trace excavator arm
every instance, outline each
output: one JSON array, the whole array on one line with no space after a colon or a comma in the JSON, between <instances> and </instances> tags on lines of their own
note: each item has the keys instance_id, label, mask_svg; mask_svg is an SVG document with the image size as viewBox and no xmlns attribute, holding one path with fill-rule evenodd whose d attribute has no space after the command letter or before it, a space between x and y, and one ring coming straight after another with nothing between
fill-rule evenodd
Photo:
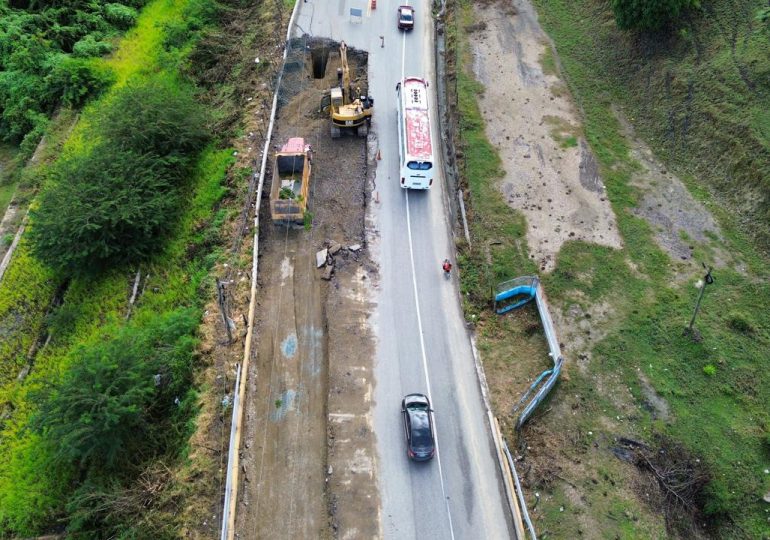
<instances>
[{"instance_id":1,"label":"excavator arm","mask_svg":"<svg viewBox=\"0 0 770 540\"><path fill-rule=\"evenodd\" d=\"M349 103L353 100L348 60L347 57L347 46L345 42L341 40L340 47L340 54L342 74L342 88L344 95L343 99L345 104Z\"/></svg>"}]
</instances>

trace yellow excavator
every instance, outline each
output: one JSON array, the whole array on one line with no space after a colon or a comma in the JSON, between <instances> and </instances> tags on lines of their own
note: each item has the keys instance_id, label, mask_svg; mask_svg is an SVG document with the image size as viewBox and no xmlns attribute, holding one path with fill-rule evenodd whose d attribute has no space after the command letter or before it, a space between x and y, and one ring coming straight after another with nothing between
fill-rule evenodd
<instances>
[{"instance_id":1,"label":"yellow excavator","mask_svg":"<svg viewBox=\"0 0 770 540\"><path fill-rule=\"evenodd\" d=\"M361 137L365 137L368 133L374 109L374 100L361 92L359 87L354 88L351 83L347 55L347 46L343 40L339 47L341 67L337 69L338 84L322 97L321 110L329 112L331 119L331 138L339 138L344 130L354 132Z\"/></svg>"}]
</instances>

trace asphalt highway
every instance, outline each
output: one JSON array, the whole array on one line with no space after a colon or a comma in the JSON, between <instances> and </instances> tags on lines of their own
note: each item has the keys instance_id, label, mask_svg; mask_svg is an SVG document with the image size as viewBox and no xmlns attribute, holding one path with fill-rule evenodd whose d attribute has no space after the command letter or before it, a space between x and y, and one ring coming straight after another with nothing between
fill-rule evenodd
<instances>
[{"instance_id":1,"label":"asphalt highway","mask_svg":"<svg viewBox=\"0 0 770 540\"><path fill-rule=\"evenodd\" d=\"M382 505L381 516L384 538L489 539L514 538L513 530L474 363L470 339L461 311L455 274L446 280L440 265L445 257L455 260L446 209L447 199L439 152L435 84L431 84L431 116L437 177L430 191L405 191L399 186L396 84L404 76L416 75L435 82L433 34L429 0L412 2L416 10L416 28L406 34L396 28L397 0L378 0L375 10L364 0L309 0L301 4L294 31L346 41L349 46L369 51L369 93L376 100L372 135L381 154L376 173L376 201L370 205L367 216L372 230L369 248L379 267L376 307L371 320L377 339L374 424L377 443L377 471ZM400 409L401 397L414 391L428 395L433 404L438 446L437 456L428 463L413 463L407 458ZM351 8L360 10L362 17L351 17Z\"/></svg>"}]
</instances>

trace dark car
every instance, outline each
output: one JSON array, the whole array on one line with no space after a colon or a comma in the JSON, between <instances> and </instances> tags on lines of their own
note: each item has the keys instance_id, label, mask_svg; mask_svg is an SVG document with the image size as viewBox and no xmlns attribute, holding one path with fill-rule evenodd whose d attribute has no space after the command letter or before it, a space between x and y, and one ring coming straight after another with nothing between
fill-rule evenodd
<instances>
[{"instance_id":1,"label":"dark car","mask_svg":"<svg viewBox=\"0 0 770 540\"><path fill-rule=\"evenodd\" d=\"M413 29L414 25L414 7L406 5L402 5L398 7L397 16L398 28L404 30L408 30Z\"/></svg>"},{"instance_id":2,"label":"dark car","mask_svg":"<svg viewBox=\"0 0 770 540\"><path fill-rule=\"evenodd\" d=\"M424 394L407 394L402 401L402 411L407 447L407 454L413 461L426 461L432 459L435 453L435 442L430 402Z\"/></svg>"}]
</instances>

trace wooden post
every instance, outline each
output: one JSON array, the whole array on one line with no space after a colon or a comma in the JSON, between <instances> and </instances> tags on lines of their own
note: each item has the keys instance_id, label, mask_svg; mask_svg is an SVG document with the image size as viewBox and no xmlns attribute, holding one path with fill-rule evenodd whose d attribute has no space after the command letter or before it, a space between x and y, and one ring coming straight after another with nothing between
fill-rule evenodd
<instances>
[{"instance_id":1,"label":"wooden post","mask_svg":"<svg viewBox=\"0 0 770 540\"><path fill-rule=\"evenodd\" d=\"M226 296L225 287L226 283L221 281L217 278L216 282L217 286L218 302L223 320L228 339L228 344L233 343L231 325L226 303Z\"/></svg>"}]
</instances>

